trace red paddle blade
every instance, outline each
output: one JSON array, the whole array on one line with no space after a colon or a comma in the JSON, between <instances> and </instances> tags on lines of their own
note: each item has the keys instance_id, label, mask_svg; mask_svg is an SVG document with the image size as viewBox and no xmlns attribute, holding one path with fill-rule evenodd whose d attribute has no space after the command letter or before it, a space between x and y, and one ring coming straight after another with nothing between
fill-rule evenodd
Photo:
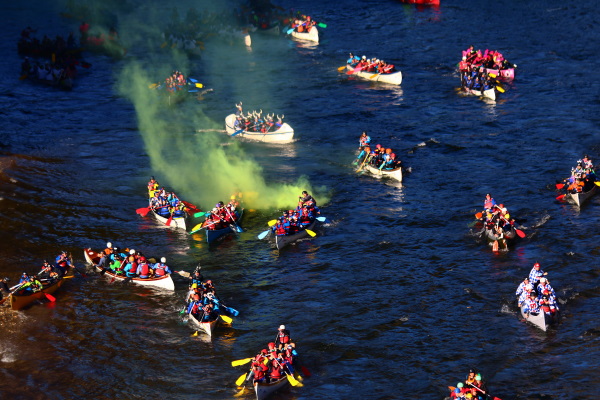
<instances>
[{"instance_id":1,"label":"red paddle blade","mask_svg":"<svg viewBox=\"0 0 600 400\"><path fill-rule=\"evenodd\" d=\"M481 219L483 214L480 212L479 212L475 214L475 216L477 219Z\"/></svg>"},{"instance_id":2,"label":"red paddle blade","mask_svg":"<svg viewBox=\"0 0 600 400\"><path fill-rule=\"evenodd\" d=\"M563 188L563 187L566 185L562 183L558 183L557 185L556 183L556 189L560 189L559 190Z\"/></svg>"},{"instance_id":3,"label":"red paddle blade","mask_svg":"<svg viewBox=\"0 0 600 400\"><path fill-rule=\"evenodd\" d=\"M145 208L140 208L136 210L136 213L142 216L146 216L150 210L150 208L148 207L143 207Z\"/></svg>"},{"instance_id":4,"label":"red paddle blade","mask_svg":"<svg viewBox=\"0 0 600 400\"><path fill-rule=\"evenodd\" d=\"M173 218L173 214L171 214L171 215L167 221L165 225L168 226L170 226L171 223Z\"/></svg>"},{"instance_id":5,"label":"red paddle blade","mask_svg":"<svg viewBox=\"0 0 600 400\"><path fill-rule=\"evenodd\" d=\"M560 200L563 200L566 195L567 194L563 194L558 196L557 195L556 200L562 201Z\"/></svg>"},{"instance_id":6,"label":"red paddle blade","mask_svg":"<svg viewBox=\"0 0 600 400\"><path fill-rule=\"evenodd\" d=\"M360 72L361 70L361 68L355 68L352 70L348 70L346 73L349 75L351 75L356 72Z\"/></svg>"},{"instance_id":7,"label":"red paddle blade","mask_svg":"<svg viewBox=\"0 0 600 400\"><path fill-rule=\"evenodd\" d=\"M57 299L53 296L47 293L44 293L46 298L50 301L53 302L57 301L55 300Z\"/></svg>"},{"instance_id":8,"label":"red paddle blade","mask_svg":"<svg viewBox=\"0 0 600 400\"><path fill-rule=\"evenodd\" d=\"M517 234L520 238L525 238L526 236L526 235L522 230L516 229L515 230Z\"/></svg>"},{"instance_id":9,"label":"red paddle blade","mask_svg":"<svg viewBox=\"0 0 600 400\"><path fill-rule=\"evenodd\" d=\"M311 373L306 367L302 366L300 367L303 375L307 377L310 377L312 374Z\"/></svg>"}]
</instances>

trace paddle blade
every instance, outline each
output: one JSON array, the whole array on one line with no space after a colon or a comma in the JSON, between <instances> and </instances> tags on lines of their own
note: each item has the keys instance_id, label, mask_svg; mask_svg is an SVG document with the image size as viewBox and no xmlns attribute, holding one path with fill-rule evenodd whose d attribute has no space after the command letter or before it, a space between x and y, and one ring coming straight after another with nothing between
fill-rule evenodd
<instances>
[{"instance_id":1,"label":"paddle blade","mask_svg":"<svg viewBox=\"0 0 600 400\"><path fill-rule=\"evenodd\" d=\"M225 307L227 311L228 312L234 316L238 316L239 315L239 311L233 308L229 307Z\"/></svg>"},{"instance_id":2,"label":"paddle blade","mask_svg":"<svg viewBox=\"0 0 600 400\"><path fill-rule=\"evenodd\" d=\"M338 67L337 69L340 73L341 72L346 69L346 66L340 66L342 67Z\"/></svg>"},{"instance_id":3,"label":"paddle blade","mask_svg":"<svg viewBox=\"0 0 600 400\"><path fill-rule=\"evenodd\" d=\"M291 375L290 374L286 374L288 380L292 386L303 386L302 384Z\"/></svg>"},{"instance_id":4,"label":"paddle blade","mask_svg":"<svg viewBox=\"0 0 600 400\"><path fill-rule=\"evenodd\" d=\"M239 392L235 394L234 393L234 397L240 397L244 395L245 393L245 387L242 387L240 391L241 392Z\"/></svg>"},{"instance_id":5,"label":"paddle blade","mask_svg":"<svg viewBox=\"0 0 600 400\"><path fill-rule=\"evenodd\" d=\"M235 360L231 362L231 364L233 367L237 366L244 365L250 362L253 358L244 358L246 359Z\"/></svg>"},{"instance_id":6,"label":"paddle blade","mask_svg":"<svg viewBox=\"0 0 600 400\"><path fill-rule=\"evenodd\" d=\"M194 214L193 217L200 217L205 215L205 212L198 212Z\"/></svg>"},{"instance_id":7,"label":"paddle blade","mask_svg":"<svg viewBox=\"0 0 600 400\"><path fill-rule=\"evenodd\" d=\"M190 336L193 337L198 336L198 331L196 331Z\"/></svg>"},{"instance_id":8,"label":"paddle blade","mask_svg":"<svg viewBox=\"0 0 600 400\"><path fill-rule=\"evenodd\" d=\"M136 213L144 217L149 213L150 209L149 207L146 207L142 208L138 208L136 211Z\"/></svg>"},{"instance_id":9,"label":"paddle blade","mask_svg":"<svg viewBox=\"0 0 600 400\"><path fill-rule=\"evenodd\" d=\"M267 237L268 233L269 235L270 230L266 230L268 231L261 232L258 236L258 239L261 240L262 240Z\"/></svg>"},{"instance_id":10,"label":"paddle blade","mask_svg":"<svg viewBox=\"0 0 600 400\"><path fill-rule=\"evenodd\" d=\"M526 236L526 235L522 230L516 229L515 230L517 234L520 238L525 238Z\"/></svg>"},{"instance_id":11,"label":"paddle blade","mask_svg":"<svg viewBox=\"0 0 600 400\"><path fill-rule=\"evenodd\" d=\"M290 34L294 31L294 28L291 28L287 30L287 34L289 35Z\"/></svg>"},{"instance_id":12,"label":"paddle blade","mask_svg":"<svg viewBox=\"0 0 600 400\"><path fill-rule=\"evenodd\" d=\"M370 79L373 79L380 74L377 73L372 75L368 78Z\"/></svg>"},{"instance_id":13,"label":"paddle blade","mask_svg":"<svg viewBox=\"0 0 600 400\"><path fill-rule=\"evenodd\" d=\"M475 218L480 219L482 218L483 214L480 212L479 212L475 214Z\"/></svg>"},{"instance_id":14,"label":"paddle blade","mask_svg":"<svg viewBox=\"0 0 600 400\"><path fill-rule=\"evenodd\" d=\"M242 228L237 225L235 225L235 228L238 233L242 233L244 232Z\"/></svg>"},{"instance_id":15,"label":"paddle blade","mask_svg":"<svg viewBox=\"0 0 600 400\"><path fill-rule=\"evenodd\" d=\"M170 226L173 219L173 214L172 212L169 218L165 224L166 226Z\"/></svg>"},{"instance_id":16,"label":"paddle blade","mask_svg":"<svg viewBox=\"0 0 600 400\"><path fill-rule=\"evenodd\" d=\"M556 189L560 190L561 189L566 185L562 183L557 183L556 185Z\"/></svg>"},{"instance_id":17,"label":"paddle blade","mask_svg":"<svg viewBox=\"0 0 600 400\"><path fill-rule=\"evenodd\" d=\"M148 86L150 90L151 89L155 89L157 88L159 84L158 83L154 83L152 84L151 84Z\"/></svg>"},{"instance_id":18,"label":"paddle blade","mask_svg":"<svg viewBox=\"0 0 600 400\"><path fill-rule=\"evenodd\" d=\"M316 220L318 220L320 222L324 222L326 221L326 217L320 216L321 217L317 217Z\"/></svg>"},{"instance_id":19,"label":"paddle blade","mask_svg":"<svg viewBox=\"0 0 600 400\"><path fill-rule=\"evenodd\" d=\"M268 221L268 226L272 227L273 226L277 223L277 220L270 220L272 221Z\"/></svg>"},{"instance_id":20,"label":"paddle blade","mask_svg":"<svg viewBox=\"0 0 600 400\"><path fill-rule=\"evenodd\" d=\"M230 324L234 321L233 320L231 317L227 316L221 314L220 316L222 320L226 323Z\"/></svg>"},{"instance_id":21,"label":"paddle blade","mask_svg":"<svg viewBox=\"0 0 600 400\"><path fill-rule=\"evenodd\" d=\"M498 241L495 241L492 246L492 251L497 252L499 250L499 246Z\"/></svg>"},{"instance_id":22,"label":"paddle blade","mask_svg":"<svg viewBox=\"0 0 600 400\"><path fill-rule=\"evenodd\" d=\"M500 93L504 93L505 91L505 89L501 86L497 85L499 86L496 86L496 88Z\"/></svg>"},{"instance_id":23,"label":"paddle blade","mask_svg":"<svg viewBox=\"0 0 600 400\"><path fill-rule=\"evenodd\" d=\"M322 28L327 28L327 24L323 23L319 23L316 25Z\"/></svg>"},{"instance_id":24,"label":"paddle blade","mask_svg":"<svg viewBox=\"0 0 600 400\"><path fill-rule=\"evenodd\" d=\"M600 186L600 182L594 182L595 185Z\"/></svg>"},{"instance_id":25,"label":"paddle blade","mask_svg":"<svg viewBox=\"0 0 600 400\"><path fill-rule=\"evenodd\" d=\"M56 300L57 299L53 296L47 293L44 293L46 298L51 302L55 302Z\"/></svg>"},{"instance_id":26,"label":"paddle blade","mask_svg":"<svg viewBox=\"0 0 600 400\"><path fill-rule=\"evenodd\" d=\"M198 224L192 228L192 232L195 232L201 229L202 227L202 223Z\"/></svg>"},{"instance_id":27,"label":"paddle blade","mask_svg":"<svg viewBox=\"0 0 600 400\"><path fill-rule=\"evenodd\" d=\"M241 129L236 131L230 136L233 137L237 135L242 132L243 132L243 129Z\"/></svg>"},{"instance_id":28,"label":"paddle blade","mask_svg":"<svg viewBox=\"0 0 600 400\"><path fill-rule=\"evenodd\" d=\"M558 196L557 195L556 200L562 201L566 195L567 194L563 194Z\"/></svg>"},{"instance_id":29,"label":"paddle blade","mask_svg":"<svg viewBox=\"0 0 600 400\"><path fill-rule=\"evenodd\" d=\"M245 373L239 377L236 381L237 382L235 382L237 386L239 386L243 384L246 378L247 373Z\"/></svg>"},{"instance_id":30,"label":"paddle blade","mask_svg":"<svg viewBox=\"0 0 600 400\"><path fill-rule=\"evenodd\" d=\"M195 87L199 88L203 88L205 86L201 83L195 83Z\"/></svg>"},{"instance_id":31,"label":"paddle blade","mask_svg":"<svg viewBox=\"0 0 600 400\"><path fill-rule=\"evenodd\" d=\"M306 231L311 237L315 237L316 235L316 233L314 231L306 229Z\"/></svg>"},{"instance_id":32,"label":"paddle blade","mask_svg":"<svg viewBox=\"0 0 600 400\"><path fill-rule=\"evenodd\" d=\"M310 371L305 367L304 366L300 366L302 373L304 376L309 377L312 375Z\"/></svg>"},{"instance_id":33,"label":"paddle blade","mask_svg":"<svg viewBox=\"0 0 600 400\"><path fill-rule=\"evenodd\" d=\"M497 75L493 73L489 73L488 75L493 78L496 78L497 76Z\"/></svg>"}]
</instances>

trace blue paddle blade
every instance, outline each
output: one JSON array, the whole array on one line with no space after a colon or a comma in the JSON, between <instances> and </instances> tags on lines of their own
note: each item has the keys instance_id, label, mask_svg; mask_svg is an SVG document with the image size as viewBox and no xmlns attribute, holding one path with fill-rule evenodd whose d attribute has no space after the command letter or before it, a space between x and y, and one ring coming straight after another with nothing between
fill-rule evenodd
<instances>
[{"instance_id":1,"label":"blue paddle blade","mask_svg":"<svg viewBox=\"0 0 600 400\"><path fill-rule=\"evenodd\" d=\"M229 313L235 317L239 315L239 311L237 311L237 310L230 307L226 307L226 309Z\"/></svg>"},{"instance_id":2,"label":"blue paddle blade","mask_svg":"<svg viewBox=\"0 0 600 400\"><path fill-rule=\"evenodd\" d=\"M199 81L193 78L188 78L188 80L194 83L198 82Z\"/></svg>"},{"instance_id":3,"label":"blue paddle blade","mask_svg":"<svg viewBox=\"0 0 600 400\"><path fill-rule=\"evenodd\" d=\"M287 32L288 35L292 33L294 30L294 28L290 28Z\"/></svg>"},{"instance_id":4,"label":"blue paddle blade","mask_svg":"<svg viewBox=\"0 0 600 400\"><path fill-rule=\"evenodd\" d=\"M320 222L324 222L328 219L326 217L320 216L322 217L317 217L316 220L318 220Z\"/></svg>"},{"instance_id":5,"label":"blue paddle blade","mask_svg":"<svg viewBox=\"0 0 600 400\"><path fill-rule=\"evenodd\" d=\"M242 233L244 232L242 228L238 226L236 226L236 229L238 233Z\"/></svg>"},{"instance_id":6,"label":"blue paddle blade","mask_svg":"<svg viewBox=\"0 0 600 400\"><path fill-rule=\"evenodd\" d=\"M241 129L237 131L232 134L231 137L233 137L239 134L239 133L243 132L243 129Z\"/></svg>"},{"instance_id":7,"label":"blue paddle blade","mask_svg":"<svg viewBox=\"0 0 600 400\"><path fill-rule=\"evenodd\" d=\"M258 235L258 239L262 240L263 239L268 235L270 231L268 230L263 232Z\"/></svg>"},{"instance_id":8,"label":"blue paddle blade","mask_svg":"<svg viewBox=\"0 0 600 400\"><path fill-rule=\"evenodd\" d=\"M194 93L199 91L196 89L192 89L194 90L188 90L189 93Z\"/></svg>"}]
</instances>

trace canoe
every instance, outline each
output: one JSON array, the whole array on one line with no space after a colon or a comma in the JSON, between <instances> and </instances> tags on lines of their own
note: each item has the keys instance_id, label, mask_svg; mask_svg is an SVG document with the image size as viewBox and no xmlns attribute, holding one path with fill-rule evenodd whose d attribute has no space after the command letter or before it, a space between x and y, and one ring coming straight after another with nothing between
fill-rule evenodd
<instances>
[{"instance_id":1,"label":"canoe","mask_svg":"<svg viewBox=\"0 0 600 400\"><path fill-rule=\"evenodd\" d=\"M274 392L281 389L290 384L286 376L284 376L280 379L269 383L259 382L254 382L254 387L256 395L257 400L262 400L267 398Z\"/></svg>"},{"instance_id":2,"label":"canoe","mask_svg":"<svg viewBox=\"0 0 600 400\"><path fill-rule=\"evenodd\" d=\"M534 315L529 313L524 312L524 308L522 306L520 310L521 312L521 316L527 321L536 326L546 332L548 326L553 324L558 321L558 316L552 316L540 311L540 312Z\"/></svg>"},{"instance_id":3,"label":"canoe","mask_svg":"<svg viewBox=\"0 0 600 400\"><path fill-rule=\"evenodd\" d=\"M374 81L387 83L389 84L400 85L402 81L402 75L401 71L399 71L387 74L378 74L375 72L371 72L357 71L359 72L353 72L352 76L353 75L358 76L364 79ZM346 66L349 71L354 71L354 68L348 64Z\"/></svg>"},{"instance_id":4,"label":"canoe","mask_svg":"<svg viewBox=\"0 0 600 400\"><path fill-rule=\"evenodd\" d=\"M494 88L488 89L483 91L483 93L482 94L481 90L470 89L463 86L462 89L466 94L468 94L485 97L495 101L496 99L496 92Z\"/></svg>"},{"instance_id":5,"label":"canoe","mask_svg":"<svg viewBox=\"0 0 600 400\"><path fill-rule=\"evenodd\" d=\"M440 5L440 0L400 0L401 3L408 4L428 5Z\"/></svg>"},{"instance_id":6,"label":"canoe","mask_svg":"<svg viewBox=\"0 0 600 400\"><path fill-rule=\"evenodd\" d=\"M309 32L300 32L292 31L291 36L294 38L302 40L310 41L318 43L319 41L319 32L316 26L313 26L310 30Z\"/></svg>"},{"instance_id":7,"label":"canoe","mask_svg":"<svg viewBox=\"0 0 600 400\"><path fill-rule=\"evenodd\" d=\"M578 206L580 207L595 194L599 186L595 185L589 191L585 192L572 193L568 193L566 197L568 201L570 201L574 203Z\"/></svg>"},{"instance_id":8,"label":"canoe","mask_svg":"<svg viewBox=\"0 0 600 400\"><path fill-rule=\"evenodd\" d=\"M118 275L107 269L103 276L108 277L112 280L124 281L126 279L134 283L145 286L157 287L166 290L174 291L175 288L173 280L170 274L156 278L148 278L144 279L140 278L129 278L124 275ZM89 264L96 265L100 261L100 257L98 256L98 252L93 251L89 248L84 249L84 257ZM102 272L102 268L96 267L97 272Z\"/></svg>"},{"instance_id":9,"label":"canoe","mask_svg":"<svg viewBox=\"0 0 600 400\"><path fill-rule=\"evenodd\" d=\"M186 220L189 218L188 214L184 214L184 216L180 217L173 217L169 226L186 230L187 228ZM151 210L155 218L160 222L165 225L167 224L168 218L166 218L158 214L155 210Z\"/></svg>"},{"instance_id":10,"label":"canoe","mask_svg":"<svg viewBox=\"0 0 600 400\"><path fill-rule=\"evenodd\" d=\"M73 82L72 78L67 77L61 79L53 78L53 80L44 79L37 76L36 72L24 74L26 78L34 82L66 90L71 90L73 87Z\"/></svg>"},{"instance_id":11,"label":"canoe","mask_svg":"<svg viewBox=\"0 0 600 400\"><path fill-rule=\"evenodd\" d=\"M499 78L505 81L509 81L514 80L515 76L515 69L513 68L499 70L497 69L492 69L486 68L485 71L489 74L494 74Z\"/></svg>"},{"instance_id":12,"label":"canoe","mask_svg":"<svg viewBox=\"0 0 600 400\"><path fill-rule=\"evenodd\" d=\"M10 305L13 310L21 310L35 301L43 299L46 297L46 294L52 294L61 287L66 277L70 277L68 275L69 271L67 271L66 275L62 277L56 281L46 283L42 282L43 290L30 294L21 294L17 291L10 296Z\"/></svg>"},{"instance_id":13,"label":"canoe","mask_svg":"<svg viewBox=\"0 0 600 400\"><path fill-rule=\"evenodd\" d=\"M397 168L393 170L383 170L385 169L380 170L370 165L365 164L364 169L374 175L381 177L386 177L394 179L400 182L402 182L402 168Z\"/></svg>"},{"instance_id":14,"label":"canoe","mask_svg":"<svg viewBox=\"0 0 600 400\"><path fill-rule=\"evenodd\" d=\"M280 235L282 236L275 235L275 241L277 249L280 250L284 247L298 240L309 236L305 229L291 235ZM316 223L315 219L307 228L308 230L312 230Z\"/></svg>"},{"instance_id":15,"label":"canoe","mask_svg":"<svg viewBox=\"0 0 600 400\"><path fill-rule=\"evenodd\" d=\"M193 324L197 327L204 331L208 336L212 337L212 333L218 324L221 318L217 317L214 321L206 322L201 322L196 319L192 313L189 313L189 317Z\"/></svg>"},{"instance_id":16,"label":"canoe","mask_svg":"<svg viewBox=\"0 0 600 400\"><path fill-rule=\"evenodd\" d=\"M207 243L211 243L223 236L234 232L235 227L228 226L228 227L221 229L215 230L211 230L205 229L206 233ZM240 221L243 214L243 208L240 213L239 212L236 221L236 225Z\"/></svg>"},{"instance_id":17,"label":"canoe","mask_svg":"<svg viewBox=\"0 0 600 400\"><path fill-rule=\"evenodd\" d=\"M236 137L240 137L260 142L271 143L288 143L293 141L294 131L287 123L283 123L281 127L275 131L266 133L248 131L237 134ZM230 136L236 132L234 125L236 118L236 114L231 114L226 117L225 121L226 133Z\"/></svg>"}]
</instances>

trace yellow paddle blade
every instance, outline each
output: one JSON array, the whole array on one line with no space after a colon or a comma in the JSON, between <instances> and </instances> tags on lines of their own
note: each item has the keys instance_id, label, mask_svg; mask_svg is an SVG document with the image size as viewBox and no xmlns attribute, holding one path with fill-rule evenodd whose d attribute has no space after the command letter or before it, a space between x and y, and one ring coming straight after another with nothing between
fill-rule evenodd
<instances>
[{"instance_id":1,"label":"yellow paddle blade","mask_svg":"<svg viewBox=\"0 0 600 400\"><path fill-rule=\"evenodd\" d=\"M337 68L339 72L341 72L346 69L346 66L342 66L338 68Z\"/></svg>"},{"instance_id":2,"label":"yellow paddle blade","mask_svg":"<svg viewBox=\"0 0 600 400\"><path fill-rule=\"evenodd\" d=\"M600 186L600 182L596 182L598 181L594 182L594 184L597 184L595 185Z\"/></svg>"},{"instance_id":3,"label":"yellow paddle blade","mask_svg":"<svg viewBox=\"0 0 600 400\"><path fill-rule=\"evenodd\" d=\"M195 83L195 86L198 88L202 88L204 87L202 83Z\"/></svg>"},{"instance_id":4,"label":"yellow paddle blade","mask_svg":"<svg viewBox=\"0 0 600 400\"><path fill-rule=\"evenodd\" d=\"M246 378L247 373L245 373L239 377L235 382L237 386L241 386L244 382Z\"/></svg>"},{"instance_id":5,"label":"yellow paddle blade","mask_svg":"<svg viewBox=\"0 0 600 400\"><path fill-rule=\"evenodd\" d=\"M496 89L501 93L504 93L505 91L506 90L502 87L498 85L497 87L496 85Z\"/></svg>"},{"instance_id":6,"label":"yellow paddle blade","mask_svg":"<svg viewBox=\"0 0 600 400\"><path fill-rule=\"evenodd\" d=\"M202 227L202 223L199 224L193 227L192 231L195 231L201 228Z\"/></svg>"},{"instance_id":7,"label":"yellow paddle blade","mask_svg":"<svg viewBox=\"0 0 600 400\"><path fill-rule=\"evenodd\" d=\"M233 321L233 319L228 316L224 315L220 315L221 319L225 322L229 324L231 324Z\"/></svg>"},{"instance_id":8,"label":"yellow paddle blade","mask_svg":"<svg viewBox=\"0 0 600 400\"><path fill-rule=\"evenodd\" d=\"M268 221L268 226L270 226L270 227L275 225L277 222L277 220L270 220L272 221Z\"/></svg>"},{"instance_id":9,"label":"yellow paddle blade","mask_svg":"<svg viewBox=\"0 0 600 400\"><path fill-rule=\"evenodd\" d=\"M154 83L152 85L151 83L148 87L150 88L148 89L154 89L160 84ZM151 197L153 196L152 194Z\"/></svg>"},{"instance_id":10,"label":"yellow paddle blade","mask_svg":"<svg viewBox=\"0 0 600 400\"><path fill-rule=\"evenodd\" d=\"M198 336L198 331L195 331L195 333L191 335L193 337Z\"/></svg>"},{"instance_id":11,"label":"yellow paddle blade","mask_svg":"<svg viewBox=\"0 0 600 400\"><path fill-rule=\"evenodd\" d=\"M244 358L246 359L235 360L231 362L231 364L233 367L237 366L244 365L251 361L254 358Z\"/></svg>"},{"instance_id":12,"label":"yellow paddle blade","mask_svg":"<svg viewBox=\"0 0 600 400\"><path fill-rule=\"evenodd\" d=\"M294 377L300 382L302 382L304 380L300 374L299 375L298 371L294 371Z\"/></svg>"},{"instance_id":13,"label":"yellow paddle blade","mask_svg":"<svg viewBox=\"0 0 600 400\"><path fill-rule=\"evenodd\" d=\"M239 397L244 395L245 391L245 387L241 387L243 388L240 390L241 391L237 393L233 396L235 397Z\"/></svg>"},{"instance_id":14,"label":"yellow paddle blade","mask_svg":"<svg viewBox=\"0 0 600 400\"><path fill-rule=\"evenodd\" d=\"M314 231L306 229L306 231L311 237L315 237L316 235L316 233Z\"/></svg>"},{"instance_id":15,"label":"yellow paddle blade","mask_svg":"<svg viewBox=\"0 0 600 400\"><path fill-rule=\"evenodd\" d=\"M378 75L380 74L374 74L370 76L369 79L373 79Z\"/></svg>"},{"instance_id":16,"label":"yellow paddle blade","mask_svg":"<svg viewBox=\"0 0 600 400\"><path fill-rule=\"evenodd\" d=\"M303 384L302 384L298 381L291 375L290 374L286 374L288 380L292 386L303 386Z\"/></svg>"},{"instance_id":17,"label":"yellow paddle blade","mask_svg":"<svg viewBox=\"0 0 600 400\"><path fill-rule=\"evenodd\" d=\"M492 73L488 73L489 76L493 78L495 78L498 76L496 74Z\"/></svg>"}]
</instances>

